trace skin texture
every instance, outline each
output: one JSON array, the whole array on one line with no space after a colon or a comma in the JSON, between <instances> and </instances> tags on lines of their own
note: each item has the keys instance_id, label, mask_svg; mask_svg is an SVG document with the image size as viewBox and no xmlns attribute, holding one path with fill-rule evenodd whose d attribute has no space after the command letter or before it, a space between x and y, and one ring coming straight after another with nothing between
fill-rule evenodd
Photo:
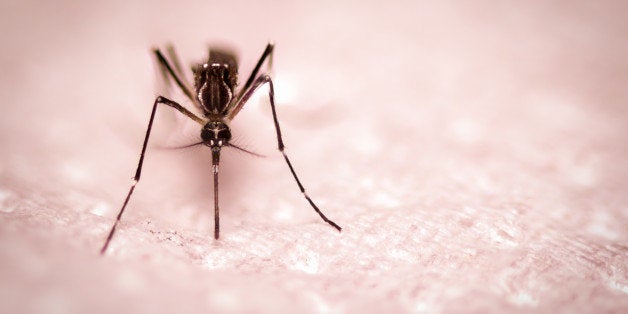
<instances>
[{"instance_id":1,"label":"skin texture","mask_svg":"<svg viewBox=\"0 0 628 314\"><path fill-rule=\"evenodd\" d=\"M494 312L626 312L628 308L628 192L628 111L627 10L621 2L569 3L489 2L391 5L326 3L265 5L248 3L211 4L201 1L193 5L125 3L90 4L12 3L1 9L4 43L1 54L0 187L0 313L223 312ZM344 228L341 234L322 221L302 197L276 146L266 88L249 102L231 125L235 143L268 157L262 159L226 149L221 155L221 240L213 241L211 153L208 149L174 149L199 139L199 125L168 108L159 108L140 183L105 258L97 255L131 182L152 103L158 93L173 98L192 109L182 95L160 86L149 48L172 41L185 63L205 60L207 43L227 43L240 52L242 81L271 38L276 44L273 76L279 117L288 154L310 195L328 217Z\"/></svg>"}]
</instances>

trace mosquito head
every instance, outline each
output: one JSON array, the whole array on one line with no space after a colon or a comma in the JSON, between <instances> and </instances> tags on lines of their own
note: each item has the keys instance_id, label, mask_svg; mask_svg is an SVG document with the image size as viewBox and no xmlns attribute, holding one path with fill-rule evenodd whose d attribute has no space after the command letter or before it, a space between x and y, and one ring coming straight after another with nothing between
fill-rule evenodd
<instances>
[{"instance_id":1,"label":"mosquito head","mask_svg":"<svg viewBox=\"0 0 628 314\"><path fill-rule=\"evenodd\" d=\"M221 121L209 121L203 128L201 132L201 137L205 145L209 146L213 148L219 148L223 146L223 145L227 145L231 138L231 134L229 126L225 123Z\"/></svg>"}]
</instances>

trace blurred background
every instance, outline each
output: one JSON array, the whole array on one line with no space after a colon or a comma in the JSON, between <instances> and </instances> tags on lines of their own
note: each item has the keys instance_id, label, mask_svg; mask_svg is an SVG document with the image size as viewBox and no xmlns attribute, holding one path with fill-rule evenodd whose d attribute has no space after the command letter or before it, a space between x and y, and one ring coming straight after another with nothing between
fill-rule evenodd
<instances>
[{"instance_id":1,"label":"blurred background","mask_svg":"<svg viewBox=\"0 0 628 314\"><path fill-rule=\"evenodd\" d=\"M394 1L389 3L340 1L293 2L287 1L159 1L4 1L0 5L0 70L0 280L1 312L13 313L262 311L267 312L512 312L533 310L543 312L620 312L628 308L627 244L628 124L627 6L621 1L520 2L514 1ZM165 107L159 110L142 177L106 258L97 255L134 175L152 103L157 95L166 94L192 109L180 93L168 91L160 82L150 50L173 43L185 66L204 61L211 45L229 46L239 53L241 80L246 78L269 40L276 44L273 68L278 113L288 153L308 191L326 214L344 228L340 235L320 220L303 199L276 147L266 88L250 101L232 125L236 143L267 156L263 159L228 150L221 157L221 241L213 241L212 193L210 155L206 149L174 149L198 139L199 126Z\"/></svg>"}]
</instances>

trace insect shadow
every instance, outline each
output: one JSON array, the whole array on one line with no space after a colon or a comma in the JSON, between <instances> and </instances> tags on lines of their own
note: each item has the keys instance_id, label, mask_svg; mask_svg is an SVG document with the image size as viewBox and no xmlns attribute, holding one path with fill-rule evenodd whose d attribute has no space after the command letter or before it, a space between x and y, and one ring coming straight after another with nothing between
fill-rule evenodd
<instances>
[{"instance_id":1,"label":"insect shadow","mask_svg":"<svg viewBox=\"0 0 628 314\"><path fill-rule=\"evenodd\" d=\"M250 98L262 85L269 84L269 98L278 145L278 149L282 154L289 169L305 199L324 221L339 231L343 228L327 218L307 194L303 185L299 179L286 153L274 102L274 89L272 79L268 73L260 73L260 69L266 61L271 68L274 48L273 43L268 43L258 62L241 89L237 89L238 71L238 66L235 54L226 50L210 49L208 60L204 63L193 66L194 82L194 94L188 82L183 80L184 76L179 60L172 46L168 47L166 51L170 62L158 48L153 51L164 77L172 79L188 99L202 110L203 117L199 117L175 101L159 95L154 102L144 140L136 172L133 181L122 206L100 252L104 254L108 247L136 186L139 181L146 150L158 105L162 104L173 108L202 126L200 134L201 141L188 146L203 145L209 147L212 153L212 165L214 196L214 238L219 239L220 230L219 223L219 198L218 194L219 182L218 178L219 172L220 152L223 147L229 147L253 155L257 154L231 143L232 134L229 125Z\"/></svg>"}]
</instances>

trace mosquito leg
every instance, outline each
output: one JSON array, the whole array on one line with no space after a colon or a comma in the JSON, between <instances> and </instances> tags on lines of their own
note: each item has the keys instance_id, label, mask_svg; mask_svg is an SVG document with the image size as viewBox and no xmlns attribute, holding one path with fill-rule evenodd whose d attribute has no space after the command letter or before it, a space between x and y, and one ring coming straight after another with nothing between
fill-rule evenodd
<instances>
[{"instance_id":1,"label":"mosquito leg","mask_svg":"<svg viewBox=\"0 0 628 314\"><path fill-rule=\"evenodd\" d=\"M267 45L259 60L246 82L241 91L243 93L252 85L254 80L258 73L265 60L268 59L269 61L269 69L272 68L272 62L274 47L274 43L270 42Z\"/></svg>"},{"instance_id":2,"label":"mosquito leg","mask_svg":"<svg viewBox=\"0 0 628 314\"><path fill-rule=\"evenodd\" d=\"M342 228L325 216L313 201L307 194L304 187L300 181L285 151L285 146L284 146L279 123L274 102L274 91L272 79L267 75L263 75L258 78L252 86L243 96L241 102L246 102L254 93L258 88L267 83L269 84L269 96L278 143L278 149L282 154L301 192L312 207L320 216L323 220L340 232Z\"/></svg>"},{"instance_id":3,"label":"mosquito leg","mask_svg":"<svg viewBox=\"0 0 628 314\"><path fill-rule=\"evenodd\" d=\"M274 44L271 42L267 44L267 45L258 62L248 78L246 82L239 92L233 104L238 106L233 109L228 110L231 114L229 115L233 118L241 108L243 104L240 100L243 96L246 91L250 88L254 80L257 76L261 67L266 59L268 59L268 68L271 69L274 49Z\"/></svg>"},{"instance_id":4,"label":"mosquito leg","mask_svg":"<svg viewBox=\"0 0 628 314\"><path fill-rule=\"evenodd\" d=\"M147 146L158 104L164 104L173 108L184 114L194 120L202 124L204 121L177 103L164 97L160 96L155 99L146 133L140 157L134 178L132 184L121 208L116 218L116 220L109 233L103 246L100 251L101 255L105 253L119 223L136 185L140 181L142 167Z\"/></svg>"},{"instance_id":5,"label":"mosquito leg","mask_svg":"<svg viewBox=\"0 0 628 314\"><path fill-rule=\"evenodd\" d=\"M183 68L182 68L180 60L176 52L174 47L170 44L166 46L166 50L168 57L171 61L174 67L174 69L179 76L183 76Z\"/></svg>"},{"instance_id":6,"label":"mosquito leg","mask_svg":"<svg viewBox=\"0 0 628 314\"><path fill-rule=\"evenodd\" d=\"M195 101L192 93L190 90L175 71L170 64L166 59L159 49L155 49L154 52L163 72L164 67L166 72L174 79L176 83L186 96L193 102ZM176 65L178 62L176 60Z\"/></svg>"}]
</instances>

